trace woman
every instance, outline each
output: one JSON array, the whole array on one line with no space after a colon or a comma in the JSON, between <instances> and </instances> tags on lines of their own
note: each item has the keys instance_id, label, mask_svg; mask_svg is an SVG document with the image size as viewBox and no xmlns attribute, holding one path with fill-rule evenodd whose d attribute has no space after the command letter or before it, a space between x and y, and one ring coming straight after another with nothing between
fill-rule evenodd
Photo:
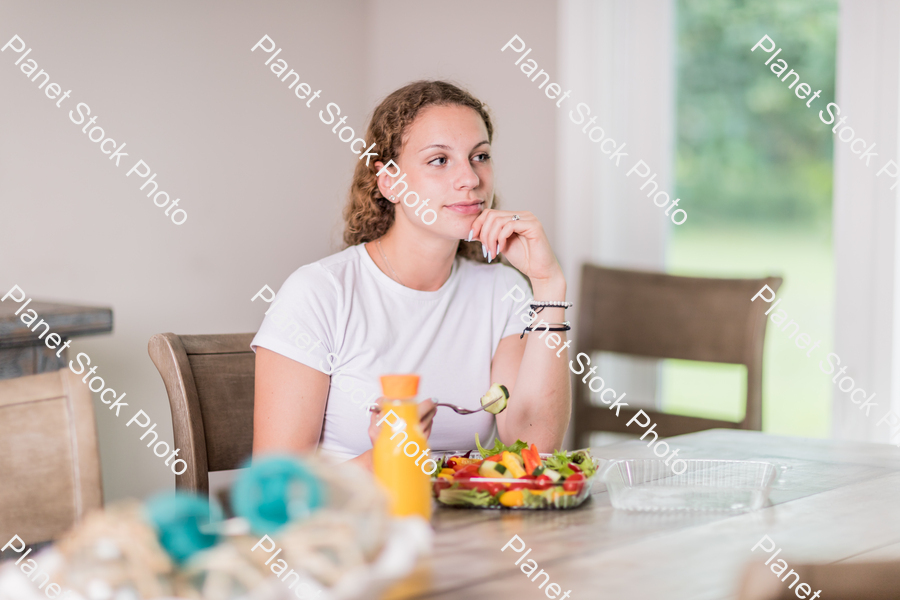
<instances>
[{"instance_id":1,"label":"woman","mask_svg":"<svg viewBox=\"0 0 900 600\"><path fill-rule=\"evenodd\" d=\"M377 385L380 374L409 372L421 375L420 395L475 409L492 382L505 384L511 394L508 408L497 416L483 411L466 417L445 408L435 413L431 399L421 403L418 411L433 451L473 449L476 432L484 442L490 438L495 421L500 439L507 445L520 438L547 452L560 446L569 421L571 406L567 359L536 335L519 339L528 321L513 313L522 306L502 297L517 285L527 293L527 283L518 272L495 261L499 252L530 280L534 301L565 301L566 282L540 223L531 213L493 210L494 178L490 152L493 128L485 106L466 91L443 81L418 81L393 92L376 108L367 131L366 146L376 143L377 161L358 160L345 212L345 250L297 270L285 281L251 345L256 352L254 453L277 451L302 452L319 446L322 452L371 467L371 449L376 435L375 416L365 408L380 395ZM560 324L565 320L564 308L547 307L539 315L544 322ZM433 213L417 215L426 198Z\"/></svg>"}]
</instances>

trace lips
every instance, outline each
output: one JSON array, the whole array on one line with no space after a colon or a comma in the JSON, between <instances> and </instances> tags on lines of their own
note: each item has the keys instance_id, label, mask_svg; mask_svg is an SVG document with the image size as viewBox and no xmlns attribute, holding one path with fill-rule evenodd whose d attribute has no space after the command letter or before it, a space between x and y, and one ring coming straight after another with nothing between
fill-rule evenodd
<instances>
[{"instance_id":1,"label":"lips","mask_svg":"<svg viewBox=\"0 0 900 600\"><path fill-rule=\"evenodd\" d=\"M449 205L445 205L444 208L461 215L476 214L482 211L484 203L483 201L475 201L471 202L456 203Z\"/></svg>"}]
</instances>

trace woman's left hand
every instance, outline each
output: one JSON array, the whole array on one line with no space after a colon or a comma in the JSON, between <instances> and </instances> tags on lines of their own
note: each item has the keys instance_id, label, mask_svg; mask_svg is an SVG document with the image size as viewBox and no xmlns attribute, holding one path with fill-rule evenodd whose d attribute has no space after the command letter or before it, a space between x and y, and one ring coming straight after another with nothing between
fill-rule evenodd
<instances>
[{"instance_id":1,"label":"woman's left hand","mask_svg":"<svg viewBox=\"0 0 900 600\"><path fill-rule=\"evenodd\" d=\"M437 408L433 400L429 398L418 403L418 415L420 419L420 427L427 440L430 436L434 418ZM379 419L380 413L380 405L374 404L368 409L371 413L370 418L370 423L368 431L373 448L377 439L380 427L376 424ZM383 397L378 399L383 400Z\"/></svg>"},{"instance_id":2,"label":"woman's left hand","mask_svg":"<svg viewBox=\"0 0 900 600\"><path fill-rule=\"evenodd\" d=\"M548 281L562 277L562 271L555 256L540 222L533 214L527 211L514 212L489 209L484 211L478 216L473 225L473 240L482 241L490 256L496 258L498 251L503 253L509 262L531 280ZM518 220L512 219L515 214L519 216Z\"/></svg>"}]
</instances>

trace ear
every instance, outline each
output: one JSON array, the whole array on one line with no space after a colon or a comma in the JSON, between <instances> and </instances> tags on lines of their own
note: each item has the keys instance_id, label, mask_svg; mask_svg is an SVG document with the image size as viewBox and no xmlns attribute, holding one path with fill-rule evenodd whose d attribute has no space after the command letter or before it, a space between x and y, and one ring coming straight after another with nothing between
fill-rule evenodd
<instances>
[{"instance_id":1,"label":"ear","mask_svg":"<svg viewBox=\"0 0 900 600\"><path fill-rule=\"evenodd\" d=\"M391 178L386 170L381 176L376 176L376 184L380 193L389 201L395 204L399 202L399 198L391 199L392 193L390 190ZM384 163L380 161L375 161L374 165L377 173L383 169Z\"/></svg>"}]
</instances>

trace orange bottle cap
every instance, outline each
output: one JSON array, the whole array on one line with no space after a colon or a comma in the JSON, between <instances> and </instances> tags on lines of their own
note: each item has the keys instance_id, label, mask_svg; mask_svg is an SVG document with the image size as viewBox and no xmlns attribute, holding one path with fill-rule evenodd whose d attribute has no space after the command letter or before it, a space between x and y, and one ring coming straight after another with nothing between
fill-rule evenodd
<instances>
[{"instance_id":1,"label":"orange bottle cap","mask_svg":"<svg viewBox=\"0 0 900 600\"><path fill-rule=\"evenodd\" d=\"M401 375L389 375L381 376L380 381L385 398L406 399L415 397L417 393L419 381L419 376L412 374L403 374Z\"/></svg>"}]
</instances>

